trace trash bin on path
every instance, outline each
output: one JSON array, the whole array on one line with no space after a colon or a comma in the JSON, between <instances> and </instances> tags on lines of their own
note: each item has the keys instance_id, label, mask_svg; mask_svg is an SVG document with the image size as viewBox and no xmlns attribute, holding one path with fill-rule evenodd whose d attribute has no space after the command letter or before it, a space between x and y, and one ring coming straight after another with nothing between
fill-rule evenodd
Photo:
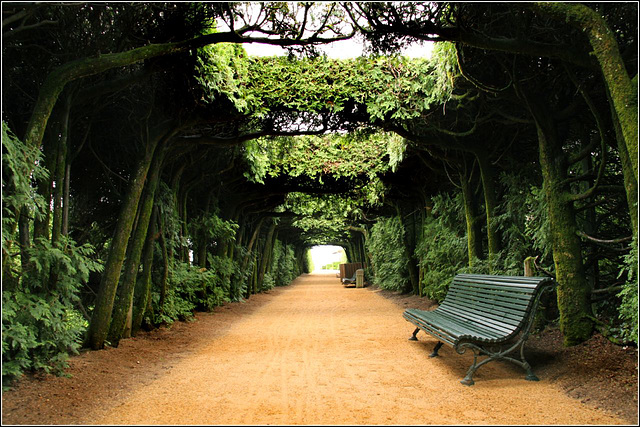
<instances>
[{"instance_id":1,"label":"trash bin on path","mask_svg":"<svg viewBox=\"0 0 640 427\"><path fill-rule=\"evenodd\" d=\"M364 269L357 269L356 272L356 288L360 288L364 287Z\"/></svg>"}]
</instances>

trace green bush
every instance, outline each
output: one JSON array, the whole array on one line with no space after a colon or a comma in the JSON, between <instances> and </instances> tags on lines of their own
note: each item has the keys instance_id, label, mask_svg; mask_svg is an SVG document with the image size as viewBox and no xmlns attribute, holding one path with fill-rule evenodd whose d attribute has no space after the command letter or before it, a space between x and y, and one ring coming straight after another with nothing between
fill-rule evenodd
<instances>
[{"instance_id":1,"label":"green bush","mask_svg":"<svg viewBox=\"0 0 640 427\"><path fill-rule=\"evenodd\" d=\"M619 317L622 322L621 327L622 331L621 335L623 339L638 344L638 274L637 270L638 266L638 241L636 237L632 243L632 250L625 258L626 263L625 268L621 271L620 276L627 273L627 280L622 290L618 295L622 300L619 309Z\"/></svg>"},{"instance_id":2,"label":"green bush","mask_svg":"<svg viewBox=\"0 0 640 427\"><path fill-rule=\"evenodd\" d=\"M423 295L440 302L444 299L452 279L457 274L468 265L467 258L467 242L465 234L463 212L461 196L453 198L447 194L440 194L432 198L433 203L432 214L424 220L422 236L416 247L416 257L423 272Z\"/></svg>"},{"instance_id":3,"label":"green bush","mask_svg":"<svg viewBox=\"0 0 640 427\"><path fill-rule=\"evenodd\" d=\"M277 239L274 243L272 263L271 262L270 277L274 279L275 286L285 286L291 283L301 272L295 256L294 246L290 244L286 244Z\"/></svg>"},{"instance_id":4,"label":"green bush","mask_svg":"<svg viewBox=\"0 0 640 427\"><path fill-rule=\"evenodd\" d=\"M315 268L311 254L311 252L309 248L308 247L305 251L305 255L303 261L303 272L306 273L311 273Z\"/></svg>"},{"instance_id":5,"label":"green bush","mask_svg":"<svg viewBox=\"0 0 640 427\"><path fill-rule=\"evenodd\" d=\"M373 266L374 282L383 289L398 291L404 291L409 279L403 237L405 232L399 217L380 218L372 227L367 244L368 249L371 254L371 259Z\"/></svg>"},{"instance_id":6,"label":"green bush","mask_svg":"<svg viewBox=\"0 0 640 427\"><path fill-rule=\"evenodd\" d=\"M208 270L177 261L172 268L163 308L159 307L160 293L156 289L152 294L152 301L154 317L153 324L172 323L176 320L186 320L192 317L195 310L209 311L228 300L229 278L232 267L230 259L210 258L211 266Z\"/></svg>"},{"instance_id":7,"label":"green bush","mask_svg":"<svg viewBox=\"0 0 640 427\"><path fill-rule=\"evenodd\" d=\"M62 237L60 241L53 245L47 240L39 239L34 247L27 250L32 266L29 275L24 275L10 288L3 289L2 302L2 367L3 387L9 386L12 381L27 371L41 370L61 375L67 366L68 354L76 354L81 345L82 337L87 325L75 309L75 305L79 300L79 286L87 281L91 271L101 271L102 267L100 263L92 259L95 250L89 245L76 246L73 240Z\"/></svg>"}]
</instances>

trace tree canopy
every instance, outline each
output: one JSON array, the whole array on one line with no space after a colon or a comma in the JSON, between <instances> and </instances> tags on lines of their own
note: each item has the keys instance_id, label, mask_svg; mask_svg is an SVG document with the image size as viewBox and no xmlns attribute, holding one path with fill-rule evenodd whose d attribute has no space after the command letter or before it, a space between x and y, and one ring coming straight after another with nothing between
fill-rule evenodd
<instances>
[{"instance_id":1,"label":"tree canopy","mask_svg":"<svg viewBox=\"0 0 640 427\"><path fill-rule=\"evenodd\" d=\"M637 342L637 3L442 3L402 2L218 3L3 3L3 381L7 383L27 369L57 369L81 346L98 349L148 329L287 283L308 269L304 251L317 243L344 246L350 262L365 262L367 279L383 287L441 300L453 275L460 271L521 275L524 259L535 260L538 275L553 275L559 283L556 298L545 303L547 319L559 322L567 346L587 340L596 329L618 343ZM368 55L340 61L320 54L314 47L359 35L367 42ZM248 42L286 46L290 54L280 57L250 57L242 46ZM437 43L430 59L398 56L399 48L413 41Z\"/></svg>"}]
</instances>

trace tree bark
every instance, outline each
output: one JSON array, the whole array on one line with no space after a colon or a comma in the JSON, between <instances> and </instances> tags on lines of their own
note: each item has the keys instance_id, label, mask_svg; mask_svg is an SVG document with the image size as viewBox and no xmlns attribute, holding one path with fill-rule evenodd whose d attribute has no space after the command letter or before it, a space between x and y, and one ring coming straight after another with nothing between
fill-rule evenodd
<instances>
[{"instance_id":1,"label":"tree bark","mask_svg":"<svg viewBox=\"0 0 640 427\"><path fill-rule=\"evenodd\" d=\"M136 168L129 188L122 205L116 227L115 233L112 239L108 256L106 260L94 309L87 333L85 345L93 349L99 349L103 348L108 333L114 301L124 259L140 199L147 173L151 164L156 147L162 138L168 139L175 132L166 129L156 137L151 138Z\"/></svg>"},{"instance_id":2,"label":"tree bark","mask_svg":"<svg viewBox=\"0 0 640 427\"><path fill-rule=\"evenodd\" d=\"M493 259L501 250L501 241L499 232L497 226L495 215L497 207L497 202L493 168L492 167L485 151L476 151L475 155L479 165L481 176L485 204L487 231L489 259Z\"/></svg>"},{"instance_id":3,"label":"tree bark","mask_svg":"<svg viewBox=\"0 0 640 427\"><path fill-rule=\"evenodd\" d=\"M133 299L133 295L142 252L148 232L156 190L164 157L164 149L161 145L155 151L154 157L147 177L143 195L138 208L139 212L137 225L129 243L130 248L124 269L124 275L121 282L118 286L109 332L107 338L113 347L117 347L121 338L127 337L124 332Z\"/></svg>"},{"instance_id":4,"label":"tree bark","mask_svg":"<svg viewBox=\"0 0 640 427\"><path fill-rule=\"evenodd\" d=\"M482 241L481 232L478 219L479 219L477 205L469 176L465 173L460 173L460 180L463 197L465 212L467 234L468 250L468 264L471 268L474 264L475 259L482 259Z\"/></svg>"},{"instance_id":5,"label":"tree bark","mask_svg":"<svg viewBox=\"0 0 640 427\"><path fill-rule=\"evenodd\" d=\"M153 210L149 225L142 257L143 269L141 277L137 279L134 294L134 301L131 328L131 335L135 337L141 326L147 310L149 300L151 296L151 274L152 270L155 241L158 235L157 231L158 209L156 205Z\"/></svg>"},{"instance_id":6,"label":"tree bark","mask_svg":"<svg viewBox=\"0 0 640 427\"><path fill-rule=\"evenodd\" d=\"M543 179L543 185L547 201L556 278L559 285L557 291L558 307L560 314L560 328L563 334L565 346L572 346L585 341L590 337L593 330L593 324L590 303L590 290L584 271L581 243L578 234L574 208L570 192L565 183L567 171L567 161L557 134L553 118L547 108L540 101L529 98L528 105L536 124L539 147L539 156Z\"/></svg>"},{"instance_id":7,"label":"tree bark","mask_svg":"<svg viewBox=\"0 0 640 427\"><path fill-rule=\"evenodd\" d=\"M258 280L260 287L264 281L264 277L267 269L267 265L270 260L271 253L272 249L272 242L276 227L276 223L272 221L266 236L265 243L263 251L263 255L260 260L260 267L258 276Z\"/></svg>"},{"instance_id":8,"label":"tree bark","mask_svg":"<svg viewBox=\"0 0 640 427\"><path fill-rule=\"evenodd\" d=\"M570 3L551 2L547 3L535 3L534 8L541 12L561 21L565 22L582 32L587 36L593 50L591 54L595 55L612 100L611 106L620 125L633 172L633 176L638 177L638 118L637 85L633 84L621 56L618 45L613 32L602 17L596 11L585 5L578 3Z\"/></svg>"}]
</instances>

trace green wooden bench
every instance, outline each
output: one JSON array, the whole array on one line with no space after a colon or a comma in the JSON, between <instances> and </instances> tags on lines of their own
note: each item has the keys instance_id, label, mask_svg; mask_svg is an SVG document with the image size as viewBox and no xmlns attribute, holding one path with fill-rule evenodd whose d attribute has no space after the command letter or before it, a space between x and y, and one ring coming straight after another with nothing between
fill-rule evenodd
<instances>
[{"instance_id":1,"label":"green wooden bench","mask_svg":"<svg viewBox=\"0 0 640 427\"><path fill-rule=\"evenodd\" d=\"M351 278L346 278L346 277L342 279L342 284L345 285L351 284L355 284L357 274L355 270Z\"/></svg>"},{"instance_id":2,"label":"green wooden bench","mask_svg":"<svg viewBox=\"0 0 640 427\"><path fill-rule=\"evenodd\" d=\"M521 366L526 372L526 380L538 381L524 357L524 345L532 326L541 293L557 285L553 279L541 277L502 276L459 274L454 277L445 299L439 307L432 311L413 309L406 309L402 317L417 326L410 340L417 340L416 334L421 330L435 337L438 341L430 357L435 357L443 343L451 345L457 353L462 354L469 348L474 352L474 361L461 383L469 386L474 384L472 376L479 367L493 360L506 360ZM518 349L520 353L520 360L507 356ZM478 355L489 356L478 363Z\"/></svg>"}]
</instances>

